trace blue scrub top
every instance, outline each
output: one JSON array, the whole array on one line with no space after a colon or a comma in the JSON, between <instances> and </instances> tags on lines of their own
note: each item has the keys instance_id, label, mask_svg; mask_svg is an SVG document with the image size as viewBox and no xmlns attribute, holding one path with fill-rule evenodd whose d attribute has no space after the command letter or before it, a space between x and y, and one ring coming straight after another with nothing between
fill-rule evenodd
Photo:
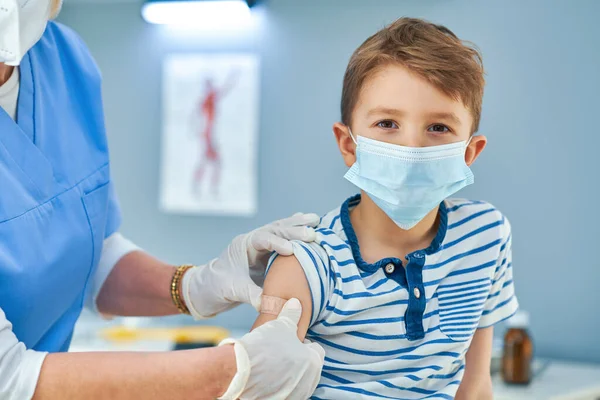
<instances>
[{"instance_id":1,"label":"blue scrub top","mask_svg":"<svg viewBox=\"0 0 600 400\"><path fill-rule=\"evenodd\" d=\"M0 107L0 306L13 326L14 334L30 349L54 352L68 350L74 326L82 308L87 285L99 261L103 240L119 228L120 214L110 178L108 152L101 95L101 76L95 63L81 39L70 29L50 21L42 38L25 56L20 66L20 86L16 123Z\"/></svg>"}]
</instances>

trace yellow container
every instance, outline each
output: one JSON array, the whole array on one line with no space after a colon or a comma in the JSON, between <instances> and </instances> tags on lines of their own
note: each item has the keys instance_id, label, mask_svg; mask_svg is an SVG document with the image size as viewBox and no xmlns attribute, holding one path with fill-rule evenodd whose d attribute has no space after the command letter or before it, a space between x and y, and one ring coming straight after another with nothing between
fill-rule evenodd
<instances>
[{"instance_id":1,"label":"yellow container","mask_svg":"<svg viewBox=\"0 0 600 400\"><path fill-rule=\"evenodd\" d=\"M118 344L129 343L139 341L169 341L173 343L182 345L201 344L205 346L210 345L215 346L230 335L228 330L220 327L208 326L165 327L161 327L131 328L123 326L118 326L102 330L100 334L103 339L114 342Z\"/></svg>"}]
</instances>

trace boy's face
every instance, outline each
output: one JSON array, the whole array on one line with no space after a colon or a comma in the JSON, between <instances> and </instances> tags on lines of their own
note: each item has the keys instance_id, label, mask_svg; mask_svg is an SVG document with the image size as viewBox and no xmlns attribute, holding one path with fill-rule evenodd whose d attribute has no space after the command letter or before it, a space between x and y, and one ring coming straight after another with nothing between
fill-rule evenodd
<instances>
[{"instance_id":1,"label":"boy's face","mask_svg":"<svg viewBox=\"0 0 600 400\"><path fill-rule=\"evenodd\" d=\"M453 100L422 78L412 73L401 65L391 64L380 69L365 81L352 115L351 128L354 135L403 146L414 147L428 147L470 140L473 119L470 112L461 101ZM347 166L351 166L355 161L355 146L348 132L348 127L340 123L335 123L334 130L339 146ZM486 145L485 136L474 136L465 154L465 162L469 165L476 159Z\"/></svg>"}]
</instances>

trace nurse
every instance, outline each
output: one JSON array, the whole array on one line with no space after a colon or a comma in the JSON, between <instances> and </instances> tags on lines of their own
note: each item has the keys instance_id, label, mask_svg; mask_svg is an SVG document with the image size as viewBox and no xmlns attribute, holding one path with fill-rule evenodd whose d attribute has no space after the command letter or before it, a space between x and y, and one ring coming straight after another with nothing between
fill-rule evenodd
<instances>
[{"instance_id":1,"label":"nurse","mask_svg":"<svg viewBox=\"0 0 600 400\"><path fill-rule=\"evenodd\" d=\"M200 267L170 266L149 256L119 234L120 213L111 182L100 87L100 74L84 43L72 30L48 20L57 14L62 0L0 0L0 399L65 399L69 398L150 399L156 398L233 399L279 398L307 399L317 385L325 352L317 345L298 341L296 334L301 305L294 299L288 302L278 318L236 341L231 340L215 348L165 353L67 353L75 323L85 302L99 312L112 315L153 316L187 313L198 319L210 317L244 302L259 307L261 290L250 277L263 275L265 260L272 250L291 255L290 239L315 240L311 225L318 223L318 216L300 214L235 238L222 256Z\"/></svg>"}]
</instances>

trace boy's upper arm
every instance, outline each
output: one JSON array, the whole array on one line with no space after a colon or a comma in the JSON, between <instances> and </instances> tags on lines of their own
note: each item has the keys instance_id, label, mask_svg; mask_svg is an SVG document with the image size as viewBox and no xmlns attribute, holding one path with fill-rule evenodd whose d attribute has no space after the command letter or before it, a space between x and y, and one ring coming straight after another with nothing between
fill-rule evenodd
<instances>
[{"instance_id":1,"label":"boy's upper arm","mask_svg":"<svg viewBox=\"0 0 600 400\"><path fill-rule=\"evenodd\" d=\"M491 373L490 375L493 337L493 327L478 329L475 334L466 355L464 375L456 396L456 400L469 399L471 398L484 399L492 398Z\"/></svg>"},{"instance_id":2,"label":"boy's upper arm","mask_svg":"<svg viewBox=\"0 0 600 400\"><path fill-rule=\"evenodd\" d=\"M487 327L489 328L478 329L475 333L466 355L466 373L477 375L485 374L483 375L490 375L493 338L493 327Z\"/></svg>"},{"instance_id":3,"label":"boy's upper arm","mask_svg":"<svg viewBox=\"0 0 600 400\"><path fill-rule=\"evenodd\" d=\"M277 297L286 300L292 298L296 298L301 302L302 308L302 315L298 327L298 337L303 340L309 327L313 307L310 289L303 269L298 260L295 256L278 256L271 265L265 280L263 290L263 295ZM277 315L265 314L261 313L254 324L253 329L269 321L277 318Z\"/></svg>"}]
</instances>

